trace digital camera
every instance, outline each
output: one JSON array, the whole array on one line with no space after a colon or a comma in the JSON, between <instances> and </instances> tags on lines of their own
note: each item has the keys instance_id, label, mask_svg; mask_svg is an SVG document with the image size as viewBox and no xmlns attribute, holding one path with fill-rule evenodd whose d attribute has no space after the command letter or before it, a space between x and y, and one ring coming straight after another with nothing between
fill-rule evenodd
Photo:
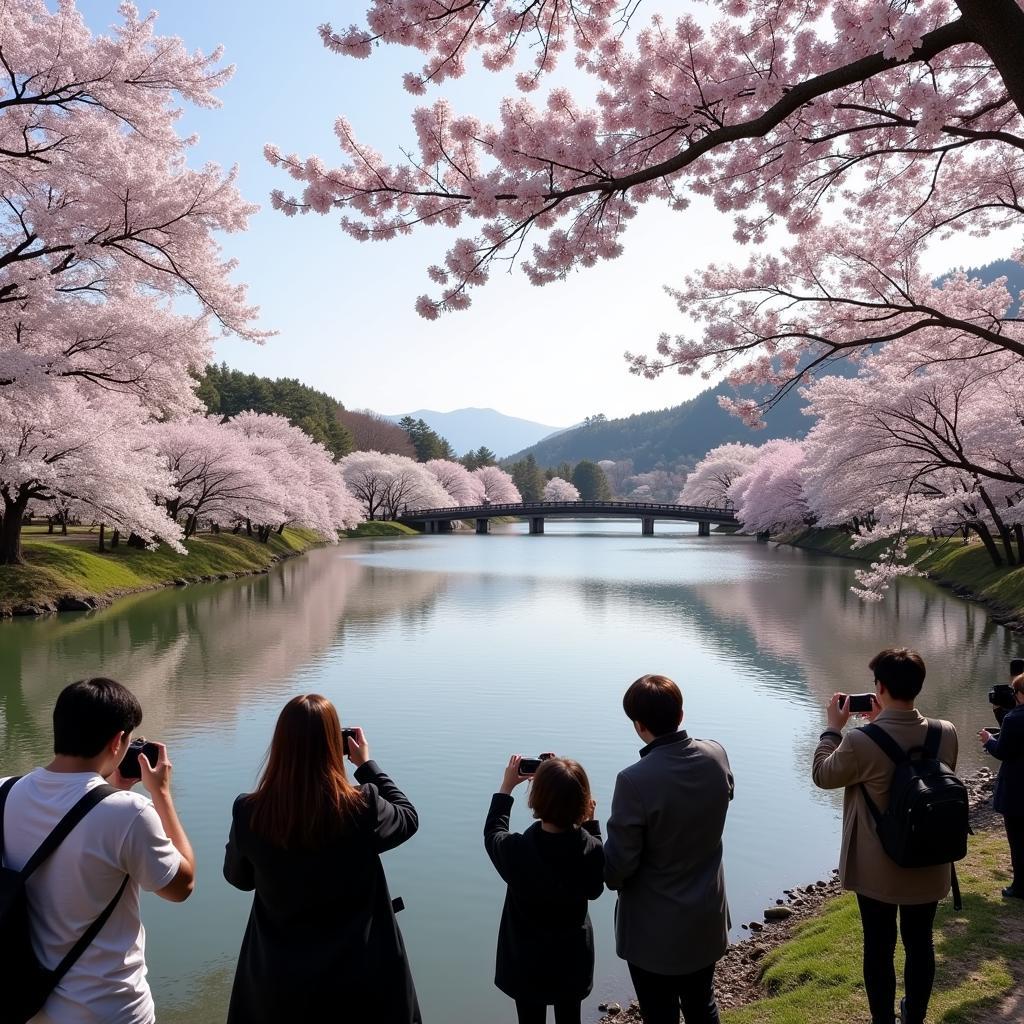
<instances>
[{"instance_id":1,"label":"digital camera","mask_svg":"<svg viewBox=\"0 0 1024 1024\"><path fill-rule=\"evenodd\" d=\"M138 755L141 753L145 755L151 767L155 767L159 757L159 748L155 743L147 741L143 738L137 738L131 742L126 753L119 766L118 771L123 778L130 779L141 779L141 767L138 761Z\"/></svg>"}]
</instances>

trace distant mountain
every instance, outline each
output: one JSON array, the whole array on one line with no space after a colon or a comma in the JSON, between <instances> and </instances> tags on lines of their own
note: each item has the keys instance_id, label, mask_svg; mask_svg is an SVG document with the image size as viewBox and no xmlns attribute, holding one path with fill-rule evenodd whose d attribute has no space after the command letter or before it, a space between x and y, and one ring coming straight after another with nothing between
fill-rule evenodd
<instances>
[{"instance_id":1,"label":"distant mountain","mask_svg":"<svg viewBox=\"0 0 1024 1024\"><path fill-rule=\"evenodd\" d=\"M532 454L541 466L554 466L567 461L612 459L616 461L632 459L637 473L684 463L692 465L713 447L730 442L760 444L769 439L783 437L803 437L813 422L801 413L804 403L798 393L790 392L766 417L766 429L753 431L717 405L720 396L735 396L733 389L724 382L679 406L618 419L586 424L550 436L515 454L515 460ZM982 267L966 268L965 274L988 282L1005 275L1010 293L1017 294L1024 290L1024 266L1014 261L999 260ZM855 376L858 364L841 359L830 364L824 372L835 376ZM950 275L944 275L935 282L940 284Z\"/></svg>"},{"instance_id":2,"label":"distant mountain","mask_svg":"<svg viewBox=\"0 0 1024 1024\"><path fill-rule=\"evenodd\" d=\"M509 416L492 409L464 408L445 413L423 409L411 412L387 416L396 422L405 415L424 420L431 428L447 440L460 455L484 445L494 451L498 457L503 457L564 429Z\"/></svg>"}]
</instances>

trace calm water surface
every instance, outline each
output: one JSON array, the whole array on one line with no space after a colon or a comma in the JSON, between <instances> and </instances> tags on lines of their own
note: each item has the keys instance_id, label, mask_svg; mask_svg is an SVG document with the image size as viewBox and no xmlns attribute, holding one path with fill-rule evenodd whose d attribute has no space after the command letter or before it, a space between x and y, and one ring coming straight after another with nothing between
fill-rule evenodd
<instances>
[{"instance_id":1,"label":"calm water surface","mask_svg":"<svg viewBox=\"0 0 1024 1024\"><path fill-rule=\"evenodd\" d=\"M503 890L482 849L483 816L509 753L551 750L579 759L589 771L602 819L607 813L616 771L635 760L639 743L621 712L622 690L642 672L665 672L682 684L690 733L723 741L738 783L726 834L727 881L736 934L786 887L825 877L837 861L840 805L836 795L813 790L807 767L823 721L822 705L836 689L870 689L869 657L897 641L923 650L929 669L922 710L953 719L962 735L962 762L980 764L974 733L991 719L984 693L1024 644L975 608L922 581L906 581L881 605L863 605L850 592L851 564L724 535L698 539L692 527L658 524L658 537L641 538L638 522L548 522L545 537L526 537L523 526L502 527L489 536L462 535L345 543L281 565L268 576L129 598L106 611L0 624L0 773L22 772L49 759L51 704L72 678L101 673L126 681L144 703L144 734L167 741L175 764L177 806L199 856L198 891L181 907L149 897L145 907L150 973L162 1024L222 1022L251 897L229 888L219 874L233 798L252 787L281 705L297 692L320 691L336 702L346 723L363 725L375 756L420 810L421 830L408 845L384 857L392 891L406 900L400 918L427 1023L513 1022L512 1004L492 986L494 948ZM630 996L628 980L611 944L613 897L608 893L593 906L598 962L589 1020L600 1000ZM519 789L513 827L530 824Z\"/></svg>"}]
</instances>

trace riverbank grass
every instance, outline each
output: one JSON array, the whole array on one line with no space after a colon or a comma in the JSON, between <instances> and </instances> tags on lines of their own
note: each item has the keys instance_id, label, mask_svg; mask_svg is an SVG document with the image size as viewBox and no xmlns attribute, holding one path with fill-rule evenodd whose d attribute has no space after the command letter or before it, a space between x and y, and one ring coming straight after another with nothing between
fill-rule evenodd
<instances>
[{"instance_id":1,"label":"riverbank grass","mask_svg":"<svg viewBox=\"0 0 1024 1024\"><path fill-rule=\"evenodd\" d=\"M1000 889L1008 883L1006 841L1001 832L981 832L972 838L969 857L957 867L963 893L963 912L955 912L950 898L939 905L936 928L937 978L928 1019L935 1024L991 1024L1004 1021L999 1007L1024 984L1024 959L1020 956L1024 934L1024 901L1002 899ZM791 939L765 956L763 982L768 995L743 1007L723 1014L723 1024L860 1024L870 1019L861 974L862 933L854 895L846 894L824 905L819 915L798 926ZM898 948L897 978L902 979L902 949Z\"/></svg>"},{"instance_id":2,"label":"riverbank grass","mask_svg":"<svg viewBox=\"0 0 1024 1024\"><path fill-rule=\"evenodd\" d=\"M348 538L371 538L417 536L421 535L415 529L400 523L391 521L369 520L358 524L355 528L344 531L344 536Z\"/></svg>"},{"instance_id":3,"label":"riverbank grass","mask_svg":"<svg viewBox=\"0 0 1024 1024\"><path fill-rule=\"evenodd\" d=\"M266 544L249 537L227 533L190 538L187 555L180 555L163 546L152 552L121 545L101 554L94 549L95 537L86 548L84 538L23 541L24 565L0 567L0 616L10 615L20 608L54 609L69 598L102 602L125 594L180 582L194 582L225 576L262 572L282 558L301 553L323 542L312 530L286 529L281 535L274 533Z\"/></svg>"},{"instance_id":4,"label":"riverbank grass","mask_svg":"<svg viewBox=\"0 0 1024 1024\"><path fill-rule=\"evenodd\" d=\"M956 589L963 594L988 605L1002 617L1024 620L1024 566L994 566L981 543L974 540L965 545L959 538L936 538L917 536L908 542L908 557L911 562L920 559L918 567L936 582ZM803 533L779 538L781 542L816 552L868 562L876 560L887 545L882 542L854 549L849 535L837 529L812 529Z\"/></svg>"}]
</instances>

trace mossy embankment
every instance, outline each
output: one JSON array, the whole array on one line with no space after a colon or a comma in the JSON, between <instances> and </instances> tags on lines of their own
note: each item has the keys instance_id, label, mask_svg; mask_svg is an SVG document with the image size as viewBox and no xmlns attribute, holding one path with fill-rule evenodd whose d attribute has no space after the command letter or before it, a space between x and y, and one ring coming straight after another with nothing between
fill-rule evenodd
<instances>
[{"instance_id":1,"label":"mossy embankment","mask_svg":"<svg viewBox=\"0 0 1024 1024\"><path fill-rule=\"evenodd\" d=\"M357 527L344 531L344 537L349 538L374 538L420 536L419 532L401 523L390 521L379 521L375 520L361 522Z\"/></svg>"},{"instance_id":2,"label":"mossy embankment","mask_svg":"<svg viewBox=\"0 0 1024 1024\"><path fill-rule=\"evenodd\" d=\"M263 543L254 538L224 532L190 538L187 555L181 555L163 546L153 551L130 547L123 543L100 554L95 536L77 532L66 538L45 538L27 534L23 543L24 565L0 566L0 618L18 614L38 614L61 610L80 610L107 605L120 596L166 586L209 581L265 572L281 559L298 555L324 542L310 530L288 529Z\"/></svg>"},{"instance_id":3,"label":"mossy embankment","mask_svg":"<svg viewBox=\"0 0 1024 1024\"><path fill-rule=\"evenodd\" d=\"M953 590L958 596L979 602L987 607L995 620L1017 631L1024 631L1024 566L994 566L983 546L978 542L963 543L960 538L935 538L919 536L911 539L908 545L908 558L935 583ZM867 562L876 561L887 545L882 542L855 549L849 535L837 529L811 529L776 537L776 542L820 553Z\"/></svg>"}]
</instances>

